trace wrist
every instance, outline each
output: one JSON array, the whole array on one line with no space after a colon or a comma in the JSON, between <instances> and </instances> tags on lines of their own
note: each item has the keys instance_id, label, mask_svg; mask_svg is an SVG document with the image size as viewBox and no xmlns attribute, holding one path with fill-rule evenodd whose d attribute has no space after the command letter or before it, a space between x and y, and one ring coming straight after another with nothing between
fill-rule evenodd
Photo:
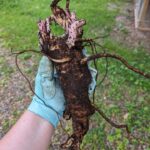
<instances>
[{"instance_id":1,"label":"wrist","mask_svg":"<svg viewBox=\"0 0 150 150\"><path fill-rule=\"evenodd\" d=\"M45 104L39 101L35 99L37 98L34 96L32 101L28 108L28 110L36 114L46 120L51 124L52 124L54 128L56 128L60 119L60 115L58 115L58 114L54 109L49 107L45 105L43 105Z\"/></svg>"}]
</instances>

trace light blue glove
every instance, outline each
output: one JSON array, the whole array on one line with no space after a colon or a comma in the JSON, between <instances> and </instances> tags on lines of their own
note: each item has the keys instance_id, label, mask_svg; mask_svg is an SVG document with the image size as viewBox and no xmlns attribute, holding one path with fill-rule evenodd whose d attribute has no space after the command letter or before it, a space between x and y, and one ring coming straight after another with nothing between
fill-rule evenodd
<instances>
[{"instance_id":1,"label":"light blue glove","mask_svg":"<svg viewBox=\"0 0 150 150\"><path fill-rule=\"evenodd\" d=\"M88 92L90 96L93 92L96 86L96 79L95 81L97 73L97 72L94 68L90 67L89 63L88 65L92 78L92 80L89 86L88 91Z\"/></svg>"},{"instance_id":2,"label":"light blue glove","mask_svg":"<svg viewBox=\"0 0 150 150\"><path fill-rule=\"evenodd\" d=\"M65 109L65 99L61 88L59 83L58 76L58 75L52 63L47 57L43 56L40 62L37 75L36 74L35 85L35 94L31 103L29 107L28 106L28 110L40 116L48 121L56 128L60 118L62 117L64 109ZM92 94L93 90L95 89L96 83L95 79L97 72L96 70L90 67L89 67L92 77L92 81L90 85L89 86L89 94Z\"/></svg>"},{"instance_id":3,"label":"light blue glove","mask_svg":"<svg viewBox=\"0 0 150 150\"><path fill-rule=\"evenodd\" d=\"M65 101L63 93L59 84L59 80L58 79L54 77L54 70L52 62L50 62L48 58L44 56L43 56L40 62L37 75L35 81L35 94L31 103L29 107L28 106L28 110L40 116L48 121L56 128L60 118L62 117L64 109L65 109Z\"/></svg>"},{"instance_id":4,"label":"light blue glove","mask_svg":"<svg viewBox=\"0 0 150 150\"><path fill-rule=\"evenodd\" d=\"M90 68L90 63L88 63L88 67L90 71L92 78L92 80L89 86L88 91L88 92L90 96L93 92L96 86L96 82L95 78L96 80L97 70L91 67ZM86 49L82 49L84 50L82 51L85 57L86 56L87 57L88 56L87 51Z\"/></svg>"}]
</instances>

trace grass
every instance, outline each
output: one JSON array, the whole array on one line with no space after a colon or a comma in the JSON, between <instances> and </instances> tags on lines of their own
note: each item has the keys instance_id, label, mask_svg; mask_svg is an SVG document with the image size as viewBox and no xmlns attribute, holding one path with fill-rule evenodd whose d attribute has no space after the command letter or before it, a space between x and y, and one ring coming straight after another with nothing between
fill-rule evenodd
<instances>
[{"instance_id":1,"label":"grass","mask_svg":"<svg viewBox=\"0 0 150 150\"><path fill-rule=\"evenodd\" d=\"M37 31L37 21L40 19L45 19L50 13L49 5L49 1L45 0L41 2L37 0L30 1L30 0L23 1L15 0L10 1L6 0L7 1L2 1L0 6L1 10L0 17L1 17L0 22L0 26L2 30L4 31L0 33L0 36L6 39L6 46L11 47L15 49L38 48ZM109 31L110 30L112 26L111 25L113 21L116 14L116 11L112 11L111 13L103 13L105 10L107 6L105 0L103 0L97 1L97 0L89 2L88 0L83 0L81 4L80 0L77 4L74 0L71 4L71 6L72 10L76 10L77 13L79 17L85 18L87 21L87 25L85 28L85 36L91 36L91 31L90 33L91 29L93 37L98 28L102 28ZM96 5L100 6L95 9ZM82 6L84 2L84 3L85 4L83 8ZM80 11L81 7L83 11ZM62 6L64 3L63 1ZM88 12L90 11L91 13Z\"/></svg>"},{"instance_id":2,"label":"grass","mask_svg":"<svg viewBox=\"0 0 150 150\"><path fill-rule=\"evenodd\" d=\"M124 130L114 129L107 123L96 113L91 119L91 124L96 128L91 128L83 140L82 149L87 149L89 148L95 150L99 149L103 150L107 149L111 150L142 149L149 150L150 145L147 143L150 133L150 121L149 117L150 111L149 107L150 101L149 91L150 87L150 81L128 70L119 62L115 60L109 59L108 75L105 81L97 88L96 97L96 104L106 113L108 117L117 122L124 122L128 124L132 133L133 133L141 140L135 139L129 140ZM0 28L3 32L0 32L0 37L5 40L5 47L13 48L13 51L27 49L38 49L37 24L38 19L44 19L50 14L49 9L49 0L44 0L40 1L36 0L10 0L1 0L0 5L1 12L0 15ZM117 0L86 0L78 1L71 1L71 9L76 11L79 17L86 19L87 23L84 29L85 31L84 37L94 37L100 35L104 35L112 32L112 30L115 26L115 18L118 14L120 10L119 7L110 11L108 8L108 4L113 2L117 6L121 6L124 5L125 1ZM114 37L109 36L101 41L108 50L108 52L119 54L128 60L130 64L144 71L148 71L150 68L149 63L149 53L145 51L145 49L139 46L130 48L129 46L115 41ZM105 73L105 59L103 59L98 61L98 69L100 73L98 83L101 80ZM128 33L122 25L119 29L128 37ZM57 27L53 27L57 34L59 34L63 31ZM2 66L3 73L7 75L10 70L4 70L3 65ZM27 54L23 56L24 60L28 59L31 56ZM5 63L0 59L0 65ZM64 1L60 3L64 6ZM5 126L6 129L8 122ZM100 48L99 51L103 51Z\"/></svg>"}]
</instances>

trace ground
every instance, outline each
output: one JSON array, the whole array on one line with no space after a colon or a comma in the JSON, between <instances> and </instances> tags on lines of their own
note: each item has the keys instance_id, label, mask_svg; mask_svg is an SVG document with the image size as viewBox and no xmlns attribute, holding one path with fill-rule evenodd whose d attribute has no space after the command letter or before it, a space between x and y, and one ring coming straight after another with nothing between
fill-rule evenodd
<instances>
[{"instance_id":1,"label":"ground","mask_svg":"<svg viewBox=\"0 0 150 150\"><path fill-rule=\"evenodd\" d=\"M134 135L143 140L139 141L135 139L130 141L127 137L125 131L116 130L110 126L102 119L98 119L99 117L97 113L91 120L91 123L89 132L85 138L82 145L82 149L87 149L102 150L100 149L124 150L128 149L135 150L149 150L150 146L148 142L150 126L150 121L148 117L149 113L149 109L148 107L150 98L149 95L149 87L148 80L135 75L134 77L132 73L127 74L128 70L126 68L123 73L120 71L115 71L116 67L123 69L125 68L119 64L113 65L110 64L109 71L109 76L104 83L97 90L96 97L97 105L105 110L108 116L110 116L112 120L119 122L127 122L130 127L133 131ZM5 41L2 36L0 43L0 105L0 138L6 133L28 106L30 104L32 97L32 93L29 88L27 83L22 76L17 70L15 63L15 57L11 53L10 49L5 47ZM109 48L110 46L110 38L111 40L111 47L114 48L111 52L117 52L123 54L127 49L131 50L132 56L136 55L134 60L133 65L137 65L139 63L138 67L142 68L143 70L148 71L148 60L150 52L150 33L143 32L137 31L134 27L134 11L133 2L129 1L124 3L124 5L118 4L111 2L107 4L108 11L109 10L119 9L119 13L115 16L115 24L112 29L110 33L109 38L103 42L103 39L98 41L102 43ZM19 59L19 64L29 77L34 88L34 75L35 77L38 61L35 57L37 55L32 55L32 57L26 55ZM62 141L67 138L65 131L63 131L60 125L59 126L55 133L52 144L50 147L51 150L60 150L59 146ZM62 124L67 132L71 133L71 122L62 121ZM130 56L127 53L125 57L131 60ZM125 76L128 78L119 77L118 74ZM123 51L122 53L117 51L118 48ZM141 53L142 60L139 58ZM106 88L110 90L109 93L106 89ZM122 85L122 84L126 83L126 86ZM118 88L121 84L122 88ZM121 45L121 49L118 45ZM113 37L115 37L113 42ZM100 67L104 67L104 65ZM24 69L24 65L26 69ZM97 91L101 90L101 92Z\"/></svg>"}]
</instances>

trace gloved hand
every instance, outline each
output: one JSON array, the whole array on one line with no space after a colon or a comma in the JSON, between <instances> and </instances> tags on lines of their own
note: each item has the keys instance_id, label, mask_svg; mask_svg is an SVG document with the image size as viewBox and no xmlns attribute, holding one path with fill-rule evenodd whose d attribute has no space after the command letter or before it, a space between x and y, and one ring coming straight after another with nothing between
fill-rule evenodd
<instances>
[{"instance_id":1,"label":"gloved hand","mask_svg":"<svg viewBox=\"0 0 150 150\"><path fill-rule=\"evenodd\" d=\"M36 76L35 83L35 94L31 103L29 107L28 106L28 110L40 116L48 121L56 128L60 118L62 117L64 109L65 109L65 101L63 93L61 87L60 87L58 78L55 78L54 75L54 70L52 62L50 61L49 60L47 57L43 56L40 62L39 69L38 67L38 72Z\"/></svg>"},{"instance_id":2,"label":"gloved hand","mask_svg":"<svg viewBox=\"0 0 150 150\"><path fill-rule=\"evenodd\" d=\"M35 94L31 103L29 107L28 106L28 110L40 116L48 121L56 128L60 118L62 117L64 109L65 109L65 99L61 88L59 83L58 76L53 67L53 65L51 61L45 56L43 56L40 62L37 75L36 74L35 85ZM89 67L92 77L92 81L90 85L89 86L89 94L92 94L93 90L95 89L96 83L95 79L97 72L96 70L90 67Z\"/></svg>"}]
</instances>

